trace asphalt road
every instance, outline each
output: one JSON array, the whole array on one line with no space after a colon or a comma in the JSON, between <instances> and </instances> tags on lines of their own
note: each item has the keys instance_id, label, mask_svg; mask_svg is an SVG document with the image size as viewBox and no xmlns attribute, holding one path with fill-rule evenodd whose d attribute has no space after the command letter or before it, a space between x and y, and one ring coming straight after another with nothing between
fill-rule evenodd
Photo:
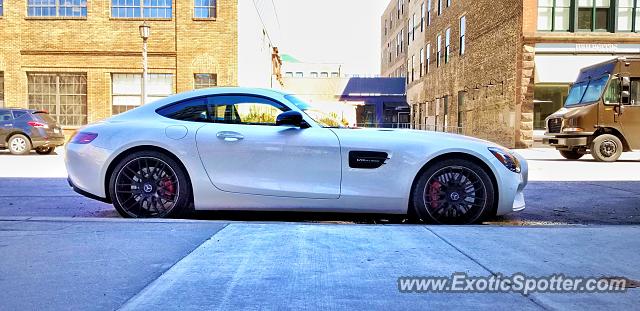
<instances>
[{"instance_id":1,"label":"asphalt road","mask_svg":"<svg viewBox=\"0 0 640 311\"><path fill-rule=\"evenodd\" d=\"M538 148L518 151L528 159L530 167L530 182L526 190L527 207L524 212L510 214L490 222L497 224L532 225L575 224L640 224L640 153L629 153L624 155L621 161L614 163L597 163L589 155L579 161L566 161L553 149ZM109 205L82 197L68 187L62 153L60 147L55 155L43 156L33 153L28 156L13 156L4 151L0 153L0 216L81 217L119 217L113 208ZM305 213L205 212L196 214L192 217L199 219L222 220L334 222L356 222L360 223L403 222L403 218L373 215L312 214Z\"/></svg>"}]
</instances>

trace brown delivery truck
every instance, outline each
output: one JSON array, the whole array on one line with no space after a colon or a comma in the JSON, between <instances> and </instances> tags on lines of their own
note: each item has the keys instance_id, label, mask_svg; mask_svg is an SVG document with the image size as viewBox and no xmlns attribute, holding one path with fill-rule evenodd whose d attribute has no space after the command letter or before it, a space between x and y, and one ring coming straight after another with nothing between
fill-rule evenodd
<instances>
[{"instance_id":1,"label":"brown delivery truck","mask_svg":"<svg viewBox=\"0 0 640 311\"><path fill-rule=\"evenodd\" d=\"M619 158L622 152L640 149L640 58L618 58L582 69L575 83L571 86L563 108L553 114L546 119L546 131L543 143L556 148L565 159L576 160L589 152L597 161L614 162Z\"/></svg>"}]
</instances>

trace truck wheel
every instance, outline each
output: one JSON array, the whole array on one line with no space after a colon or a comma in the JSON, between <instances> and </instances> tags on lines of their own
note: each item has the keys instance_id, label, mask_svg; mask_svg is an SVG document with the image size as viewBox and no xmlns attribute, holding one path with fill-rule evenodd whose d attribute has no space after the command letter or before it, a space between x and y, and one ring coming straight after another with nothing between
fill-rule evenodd
<instances>
[{"instance_id":1,"label":"truck wheel","mask_svg":"<svg viewBox=\"0 0 640 311\"><path fill-rule=\"evenodd\" d=\"M613 135L609 134L604 134L595 138L592 143L591 148L591 153L595 160L599 162L614 162L619 159L622 153L623 149L622 143L619 138Z\"/></svg>"},{"instance_id":2,"label":"truck wheel","mask_svg":"<svg viewBox=\"0 0 640 311\"><path fill-rule=\"evenodd\" d=\"M577 150L561 150L559 151L562 157L569 160L577 160L583 157L584 154L577 152Z\"/></svg>"}]
</instances>

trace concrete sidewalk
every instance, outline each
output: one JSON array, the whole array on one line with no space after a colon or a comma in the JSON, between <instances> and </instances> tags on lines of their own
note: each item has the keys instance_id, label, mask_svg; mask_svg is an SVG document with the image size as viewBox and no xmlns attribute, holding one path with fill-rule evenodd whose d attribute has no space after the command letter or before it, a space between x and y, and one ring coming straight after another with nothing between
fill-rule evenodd
<instances>
[{"instance_id":1,"label":"concrete sidewalk","mask_svg":"<svg viewBox=\"0 0 640 311\"><path fill-rule=\"evenodd\" d=\"M640 302L640 289L631 289L621 294L534 294L527 297L517 294L400 294L397 288L397 278L401 276L448 276L455 272L465 272L475 276L486 276L497 273L508 275L518 272L533 276L545 276L560 272L570 276L621 276L640 281L640 241L631 237L640 235L640 226L568 226L534 227L478 226L455 227L410 225L343 225L321 224L191 221L144 221L113 219L39 218L15 217L0 219L0 309L17 310L42 309L193 309L270 309L274 310L323 309L430 309L448 307L464 309L557 309L634 309Z\"/></svg>"}]
</instances>

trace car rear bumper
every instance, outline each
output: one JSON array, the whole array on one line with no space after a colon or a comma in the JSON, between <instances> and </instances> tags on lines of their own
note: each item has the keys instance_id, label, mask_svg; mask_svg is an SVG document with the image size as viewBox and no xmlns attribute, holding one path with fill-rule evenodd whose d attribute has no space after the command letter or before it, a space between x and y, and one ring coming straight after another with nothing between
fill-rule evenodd
<instances>
[{"instance_id":1,"label":"car rear bumper","mask_svg":"<svg viewBox=\"0 0 640 311\"><path fill-rule=\"evenodd\" d=\"M63 136L60 136L56 137L46 137L48 138L40 137L33 137L31 138L32 142L32 147L36 148L46 147L44 148L53 147L63 146L65 143L65 137Z\"/></svg>"},{"instance_id":2,"label":"car rear bumper","mask_svg":"<svg viewBox=\"0 0 640 311\"><path fill-rule=\"evenodd\" d=\"M89 198L100 201L105 203L109 203L110 205L111 201L109 199L95 195L81 189L74 185L70 177L68 177L67 180L70 187L77 193Z\"/></svg>"},{"instance_id":3,"label":"car rear bumper","mask_svg":"<svg viewBox=\"0 0 640 311\"><path fill-rule=\"evenodd\" d=\"M88 144L75 144L71 143L66 145L65 162L68 174L68 178L69 184L73 187L75 191L88 197L102 201L106 200L104 176L105 176L107 159L109 158L110 151Z\"/></svg>"}]
</instances>

